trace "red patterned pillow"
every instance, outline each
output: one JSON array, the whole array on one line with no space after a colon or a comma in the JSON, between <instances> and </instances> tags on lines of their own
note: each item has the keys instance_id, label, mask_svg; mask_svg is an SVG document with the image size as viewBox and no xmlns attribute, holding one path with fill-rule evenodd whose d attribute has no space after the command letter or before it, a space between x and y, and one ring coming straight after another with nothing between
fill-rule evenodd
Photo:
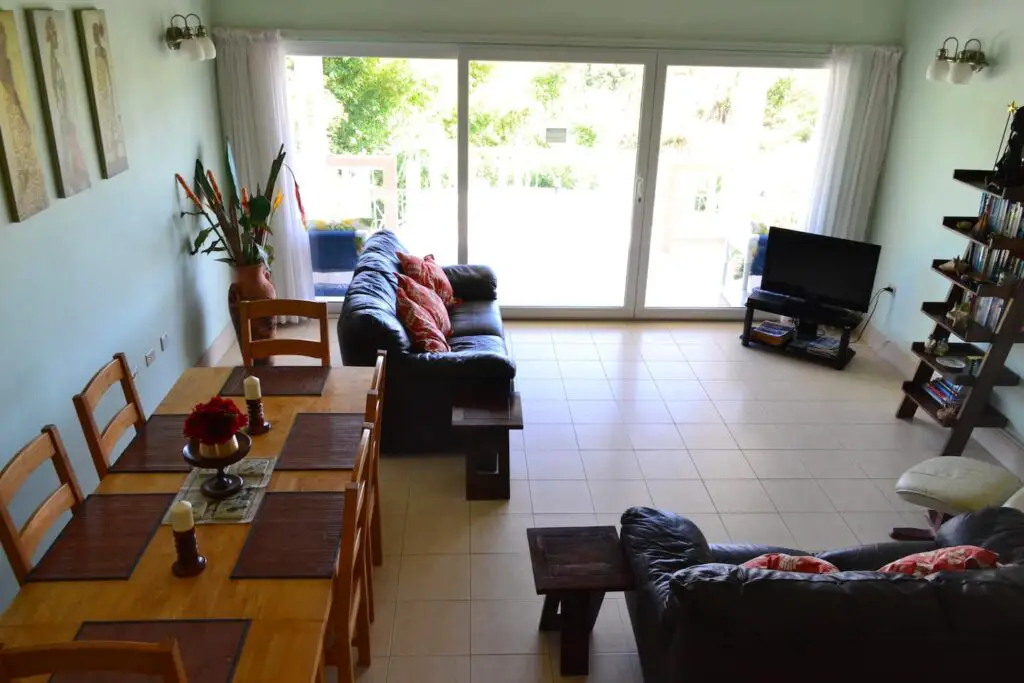
<instances>
[{"instance_id":1,"label":"red patterned pillow","mask_svg":"<svg viewBox=\"0 0 1024 683\"><path fill-rule=\"evenodd\" d=\"M426 310L433 318L440 331L446 338L452 334L452 328L450 318L444 304L438 295L432 290L420 284L408 276L399 274L399 287L411 300Z\"/></svg>"},{"instance_id":2,"label":"red patterned pillow","mask_svg":"<svg viewBox=\"0 0 1024 683\"><path fill-rule=\"evenodd\" d=\"M397 292L397 311L399 319L412 338L415 350L438 353L450 352L450 347L434 321L433 317L424 309L409 298L400 287Z\"/></svg>"},{"instance_id":3,"label":"red patterned pillow","mask_svg":"<svg viewBox=\"0 0 1024 683\"><path fill-rule=\"evenodd\" d=\"M940 571L965 571L969 569L989 569L998 567L998 554L977 546L954 546L910 555L887 564L881 568L879 572L905 574L916 577L924 577Z\"/></svg>"},{"instance_id":4,"label":"red patterned pillow","mask_svg":"<svg viewBox=\"0 0 1024 683\"><path fill-rule=\"evenodd\" d=\"M814 573L821 574L838 572L839 570L836 566L826 561L810 556L795 556L779 553L768 553L754 558L740 565L745 568L754 568L806 573Z\"/></svg>"},{"instance_id":5,"label":"red patterned pillow","mask_svg":"<svg viewBox=\"0 0 1024 683\"><path fill-rule=\"evenodd\" d=\"M456 304L453 289L442 267L435 262L433 255L420 258L406 253L398 252L398 256L402 273L435 292L446 306Z\"/></svg>"}]
</instances>

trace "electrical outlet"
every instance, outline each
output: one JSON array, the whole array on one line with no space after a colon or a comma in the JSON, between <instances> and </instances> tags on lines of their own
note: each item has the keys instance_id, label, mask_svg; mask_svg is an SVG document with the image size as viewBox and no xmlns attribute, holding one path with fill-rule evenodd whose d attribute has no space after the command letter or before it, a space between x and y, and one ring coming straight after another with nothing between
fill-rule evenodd
<instances>
[{"instance_id":1,"label":"electrical outlet","mask_svg":"<svg viewBox=\"0 0 1024 683\"><path fill-rule=\"evenodd\" d=\"M893 283L889 283L884 289L888 291L894 298L896 294L896 288L894 284Z\"/></svg>"},{"instance_id":2,"label":"electrical outlet","mask_svg":"<svg viewBox=\"0 0 1024 683\"><path fill-rule=\"evenodd\" d=\"M167 350L169 343L169 333L165 331L160 338L160 347L162 352Z\"/></svg>"},{"instance_id":3,"label":"electrical outlet","mask_svg":"<svg viewBox=\"0 0 1024 683\"><path fill-rule=\"evenodd\" d=\"M139 372L139 367L136 365L131 368L131 375L132 379L137 379Z\"/></svg>"},{"instance_id":4,"label":"electrical outlet","mask_svg":"<svg viewBox=\"0 0 1024 683\"><path fill-rule=\"evenodd\" d=\"M145 355L145 361L146 367L151 366L155 361L155 349L150 349Z\"/></svg>"}]
</instances>

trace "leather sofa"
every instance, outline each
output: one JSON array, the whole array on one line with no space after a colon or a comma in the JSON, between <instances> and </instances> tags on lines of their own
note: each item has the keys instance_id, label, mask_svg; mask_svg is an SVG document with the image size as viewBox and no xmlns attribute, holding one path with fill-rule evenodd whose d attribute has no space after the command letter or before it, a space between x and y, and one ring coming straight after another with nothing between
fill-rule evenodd
<instances>
[{"instance_id":1,"label":"leather sofa","mask_svg":"<svg viewBox=\"0 0 1024 683\"><path fill-rule=\"evenodd\" d=\"M709 545L698 527L683 516L647 508L631 508L621 516L622 547L634 573L635 589L625 594L645 683L705 681L845 680L974 680L981 676L1020 675L1020 648L1024 625L1024 565L1017 564L993 570L941 573L927 580L875 571L884 564L916 552L957 545L979 545L999 553L1002 564L1020 560L1024 542L1024 512L1010 508L989 508L950 519L939 530L934 541L893 542L815 553L842 570L832 574L806 574L742 568L737 565L769 551L805 555L804 551L756 545Z\"/></svg>"},{"instance_id":2,"label":"leather sofa","mask_svg":"<svg viewBox=\"0 0 1024 683\"><path fill-rule=\"evenodd\" d=\"M497 300L496 274L486 266L457 265L444 268L460 303L449 309L453 330L449 340L451 353L423 353L413 351L409 337L397 317L396 306L399 267L398 252L407 252L393 231L381 231L368 238L357 262L338 323L338 335L344 364L348 366L373 366L379 348L388 351L381 449L388 453L450 452L458 447L451 425L453 403L459 398L470 396L482 400L510 396L515 375L515 365L505 346L503 324Z\"/></svg>"}]
</instances>

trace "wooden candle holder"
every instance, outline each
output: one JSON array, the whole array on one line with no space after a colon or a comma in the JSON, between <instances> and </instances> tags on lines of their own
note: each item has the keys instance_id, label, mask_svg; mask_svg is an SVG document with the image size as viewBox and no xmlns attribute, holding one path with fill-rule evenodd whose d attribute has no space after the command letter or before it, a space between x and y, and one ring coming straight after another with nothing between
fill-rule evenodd
<instances>
[{"instance_id":1,"label":"wooden candle holder","mask_svg":"<svg viewBox=\"0 0 1024 683\"><path fill-rule=\"evenodd\" d=\"M173 532L174 536L177 559L171 569L176 577L189 577L196 576L204 570L208 560L199 554L195 527L190 530L183 532Z\"/></svg>"},{"instance_id":2,"label":"wooden candle holder","mask_svg":"<svg viewBox=\"0 0 1024 683\"><path fill-rule=\"evenodd\" d=\"M253 436L264 434L269 431L271 427L271 423L265 420L263 404L262 399L245 400L246 401L248 412L248 433Z\"/></svg>"}]
</instances>

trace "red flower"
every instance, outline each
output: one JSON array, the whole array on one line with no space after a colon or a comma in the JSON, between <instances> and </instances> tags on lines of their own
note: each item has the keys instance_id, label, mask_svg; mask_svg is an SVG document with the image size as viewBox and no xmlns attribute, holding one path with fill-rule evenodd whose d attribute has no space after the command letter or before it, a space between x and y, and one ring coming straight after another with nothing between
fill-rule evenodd
<instances>
[{"instance_id":1,"label":"red flower","mask_svg":"<svg viewBox=\"0 0 1024 683\"><path fill-rule=\"evenodd\" d=\"M197 404L185 421L183 432L185 437L197 440L202 444L212 445L224 443L230 440L237 432L248 424L248 418L241 412L232 400L216 396L205 403Z\"/></svg>"}]
</instances>

